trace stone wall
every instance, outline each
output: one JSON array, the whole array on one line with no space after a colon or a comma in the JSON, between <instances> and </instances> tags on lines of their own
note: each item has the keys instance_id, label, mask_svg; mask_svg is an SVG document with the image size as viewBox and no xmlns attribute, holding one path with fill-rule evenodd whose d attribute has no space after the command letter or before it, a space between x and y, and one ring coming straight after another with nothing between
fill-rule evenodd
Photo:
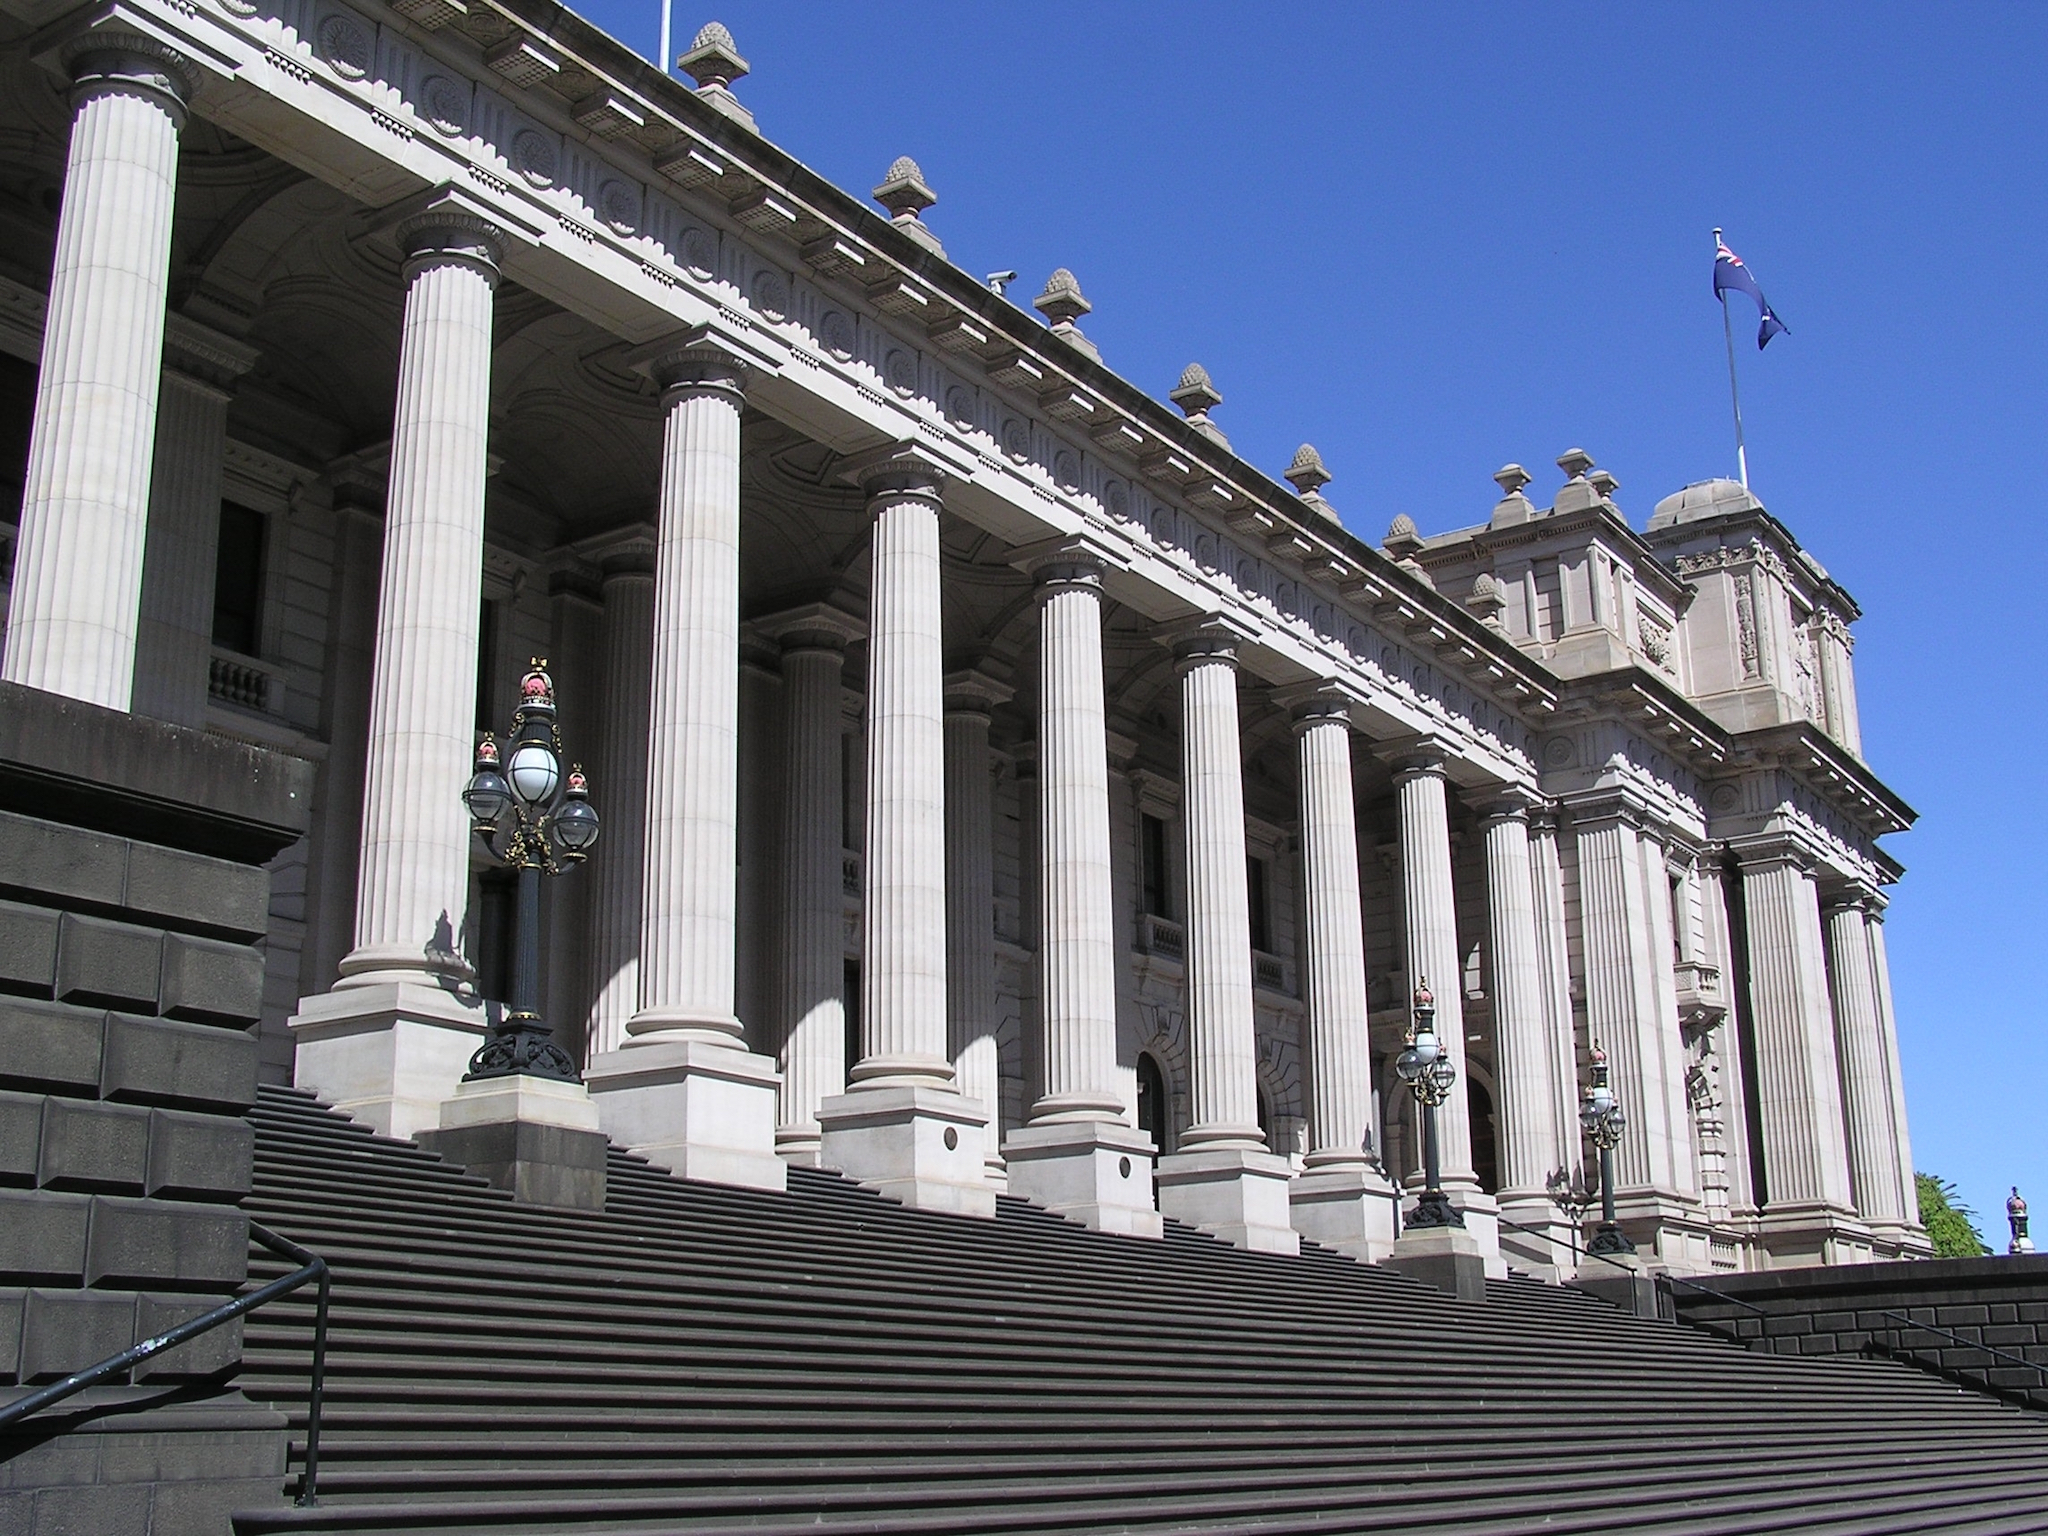
<instances>
[{"instance_id":1,"label":"stone wall","mask_svg":"<svg viewBox=\"0 0 2048 1536\"><path fill-rule=\"evenodd\" d=\"M237 1203L250 1187L253 1141L243 1114L254 1098L271 877L263 866L304 832L313 768L290 756L0 683L0 1402L85 1367L215 1306L246 1279L248 1224ZM229 1385L241 1353L241 1326L234 1322L142 1365L130 1379L90 1389L0 1435L0 1532L226 1533L230 1508L276 1502L284 1473L283 1421Z\"/></svg>"},{"instance_id":2,"label":"stone wall","mask_svg":"<svg viewBox=\"0 0 2048 1536\"><path fill-rule=\"evenodd\" d=\"M1890 1354L1969 1384L2048 1410L2048 1256L1901 1262L1777 1271L1715 1279L1711 1297L1679 1285L1671 1288L1678 1319L1737 1340L1760 1352L1831 1355ZM2036 1364L2038 1371L1991 1354L1989 1348Z\"/></svg>"}]
</instances>

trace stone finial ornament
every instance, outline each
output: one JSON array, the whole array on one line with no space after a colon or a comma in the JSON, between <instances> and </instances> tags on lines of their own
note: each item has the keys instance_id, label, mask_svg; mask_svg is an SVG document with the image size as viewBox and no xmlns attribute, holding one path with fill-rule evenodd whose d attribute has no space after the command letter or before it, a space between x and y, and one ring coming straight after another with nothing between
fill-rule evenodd
<instances>
[{"instance_id":1,"label":"stone finial ornament","mask_svg":"<svg viewBox=\"0 0 2048 1536\"><path fill-rule=\"evenodd\" d=\"M1219 427L1209 419L1208 412L1224 400L1206 370L1200 363L1190 363L1184 370L1176 387L1169 392L1169 398L1182 409L1191 427L1228 449L1228 439Z\"/></svg>"},{"instance_id":2,"label":"stone finial ornament","mask_svg":"<svg viewBox=\"0 0 2048 1536\"><path fill-rule=\"evenodd\" d=\"M1466 607L1485 624L1497 630L1502 628L1502 615L1506 605L1506 598L1499 584L1491 574L1483 572L1476 576L1472 588L1465 601Z\"/></svg>"},{"instance_id":3,"label":"stone finial ornament","mask_svg":"<svg viewBox=\"0 0 2048 1536\"><path fill-rule=\"evenodd\" d=\"M1594 458L1583 448L1574 447L1559 456L1555 462L1566 475L1569 480L1583 477L1594 465Z\"/></svg>"},{"instance_id":4,"label":"stone finial ornament","mask_svg":"<svg viewBox=\"0 0 2048 1536\"><path fill-rule=\"evenodd\" d=\"M1494 473L1492 479L1499 485L1504 496L1516 496L1530 483L1532 478L1524 468L1517 463L1510 462Z\"/></svg>"},{"instance_id":5,"label":"stone finial ornament","mask_svg":"<svg viewBox=\"0 0 2048 1536\"><path fill-rule=\"evenodd\" d=\"M1092 312L1093 306L1086 300L1074 275L1068 268L1058 268L1051 274L1042 293L1033 301L1033 305L1053 327L1072 326L1081 316Z\"/></svg>"},{"instance_id":6,"label":"stone finial ornament","mask_svg":"<svg viewBox=\"0 0 2048 1536\"><path fill-rule=\"evenodd\" d=\"M1422 547L1422 541L1413 518L1404 512L1395 516L1382 541L1383 548L1398 559L1412 555Z\"/></svg>"},{"instance_id":7,"label":"stone finial ornament","mask_svg":"<svg viewBox=\"0 0 2048 1536\"><path fill-rule=\"evenodd\" d=\"M918 219L924 209L934 205L938 199L924 179L921 169L913 158L906 155L895 158L889 167L881 183L872 190L872 197L890 212L894 219Z\"/></svg>"},{"instance_id":8,"label":"stone finial ornament","mask_svg":"<svg viewBox=\"0 0 2048 1536\"><path fill-rule=\"evenodd\" d=\"M2006 1207L2011 1236L2008 1252L2012 1256L2028 1255L2036 1251L2029 1234L2029 1218L2027 1201L2019 1194L2016 1186L2012 1186Z\"/></svg>"},{"instance_id":9,"label":"stone finial ornament","mask_svg":"<svg viewBox=\"0 0 2048 1536\"><path fill-rule=\"evenodd\" d=\"M714 85L725 87L750 72L747 62L738 54L733 36L724 24L712 20L700 28L690 48L676 60L676 67L696 80L700 89Z\"/></svg>"},{"instance_id":10,"label":"stone finial ornament","mask_svg":"<svg viewBox=\"0 0 2048 1536\"><path fill-rule=\"evenodd\" d=\"M1561 454L1555 462L1568 478L1555 497L1553 511L1559 513L1586 511L1599 505L1604 492L1589 479L1595 460L1584 448L1574 447Z\"/></svg>"},{"instance_id":11,"label":"stone finial ornament","mask_svg":"<svg viewBox=\"0 0 2048 1536\"><path fill-rule=\"evenodd\" d=\"M697 82L696 94L713 108L753 131L758 131L752 113L731 93L731 83L749 74L748 62L738 53L731 31L720 22L711 21L700 28L690 48L675 60L675 66Z\"/></svg>"},{"instance_id":12,"label":"stone finial ornament","mask_svg":"<svg viewBox=\"0 0 2048 1536\"><path fill-rule=\"evenodd\" d=\"M1319 491L1320 487L1330 482L1331 478L1319 453L1312 444L1303 443L1297 450L1284 476L1295 488L1299 494L1305 497Z\"/></svg>"},{"instance_id":13,"label":"stone finial ornament","mask_svg":"<svg viewBox=\"0 0 2048 1536\"><path fill-rule=\"evenodd\" d=\"M1618 479L1610 472L1604 469L1596 469L1589 472L1586 476L1587 483L1604 499L1611 500L1619 487Z\"/></svg>"},{"instance_id":14,"label":"stone finial ornament","mask_svg":"<svg viewBox=\"0 0 2048 1536\"><path fill-rule=\"evenodd\" d=\"M1511 462L1495 472L1492 478L1500 487L1503 493L1502 498L1495 506L1489 522L1490 527L1499 527L1526 522L1535 516L1535 509L1523 493L1523 489L1530 483L1531 477L1521 465Z\"/></svg>"}]
</instances>

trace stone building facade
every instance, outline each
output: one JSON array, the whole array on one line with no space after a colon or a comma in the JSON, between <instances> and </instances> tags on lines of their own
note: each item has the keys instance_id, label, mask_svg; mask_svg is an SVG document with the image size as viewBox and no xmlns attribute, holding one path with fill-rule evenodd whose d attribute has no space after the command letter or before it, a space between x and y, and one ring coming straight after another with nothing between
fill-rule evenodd
<instances>
[{"instance_id":1,"label":"stone building facade","mask_svg":"<svg viewBox=\"0 0 2048 1536\"><path fill-rule=\"evenodd\" d=\"M582 1050L591 1105L608 1135L689 1176L774 1188L789 1161L832 1165L914 1204L975 1214L1003 1187L1101 1228L1147 1235L1165 1212L1257 1249L1317 1240L1384 1257L1419 1142L1394 1070L1414 986L1430 981L1463 1085L1441 1112L1447 1186L1493 1266L1569 1273L1580 1245L1552 1189L1586 1166L1576 1103L1591 1046L1605 1046L1630 1120L1615 1180L1623 1224L1653 1262L1686 1272L1921 1255L1883 932L1891 834L1914 815L1861 758L1847 594L1741 486L1712 480L1665 498L1639 533L1589 455L1568 451L1547 508L1515 465L1481 524L1426 538L1403 516L1375 546L1346 531L1310 447L1276 480L1230 451L1214 381L1191 365L1162 405L1103 363L1072 274L1055 272L1030 312L947 262L918 167L899 159L867 202L827 184L771 141L735 91L747 64L716 25L684 56L692 91L547 0L0 0L0 355L8 681L286 751L318 765L310 836L273 862L261 1062L397 1136L435 1130L506 988L512 902L476 848L459 796L480 730L504 724L520 673L545 656L607 828L591 865L547 894L546 1015Z\"/></svg>"}]
</instances>

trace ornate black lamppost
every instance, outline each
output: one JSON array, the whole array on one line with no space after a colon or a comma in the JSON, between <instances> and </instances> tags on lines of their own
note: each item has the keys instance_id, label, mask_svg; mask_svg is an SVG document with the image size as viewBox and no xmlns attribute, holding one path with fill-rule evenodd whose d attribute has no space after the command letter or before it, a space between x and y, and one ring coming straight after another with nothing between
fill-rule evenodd
<instances>
[{"instance_id":1,"label":"ornate black lamppost","mask_svg":"<svg viewBox=\"0 0 2048 1536\"><path fill-rule=\"evenodd\" d=\"M1596 1042L1591 1053L1591 1080L1581 1105L1581 1120L1587 1135L1599 1151L1599 1189L1603 1220L1586 1250L1592 1257L1635 1254L1635 1245L1617 1226L1614 1193L1614 1152L1626 1127L1626 1117L1609 1084L1609 1068L1604 1050Z\"/></svg>"},{"instance_id":2,"label":"ornate black lamppost","mask_svg":"<svg viewBox=\"0 0 2048 1536\"><path fill-rule=\"evenodd\" d=\"M1447 1098L1458 1074L1435 1030L1433 997L1424 978L1414 992L1411 1022L1403 1049L1396 1061L1396 1070L1418 1104L1424 1160L1425 1186L1413 1211L1403 1220L1405 1228L1464 1227L1462 1216L1441 1189L1440 1160L1435 1111Z\"/></svg>"},{"instance_id":3,"label":"ornate black lamppost","mask_svg":"<svg viewBox=\"0 0 2048 1536\"><path fill-rule=\"evenodd\" d=\"M466 1080L523 1074L574 1082L581 1081L575 1062L554 1040L539 1014L540 874L557 874L582 861L599 836L600 824L579 765L563 774L553 686L544 661L536 658L521 682L521 695L503 764L496 741L487 733L478 747L475 772L463 794L477 833L495 860L518 871L511 1007L472 1058Z\"/></svg>"}]
</instances>

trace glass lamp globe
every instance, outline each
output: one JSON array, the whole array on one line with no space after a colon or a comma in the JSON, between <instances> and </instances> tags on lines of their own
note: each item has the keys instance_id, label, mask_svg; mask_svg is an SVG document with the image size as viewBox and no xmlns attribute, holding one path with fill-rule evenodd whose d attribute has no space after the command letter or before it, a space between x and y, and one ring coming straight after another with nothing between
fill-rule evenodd
<instances>
[{"instance_id":1,"label":"glass lamp globe","mask_svg":"<svg viewBox=\"0 0 2048 1536\"><path fill-rule=\"evenodd\" d=\"M512 791L521 801L529 806L543 804L552 799L560 780L560 765L554 753L547 746L536 743L528 743L520 746L513 752L507 765L507 773Z\"/></svg>"},{"instance_id":2,"label":"glass lamp globe","mask_svg":"<svg viewBox=\"0 0 2048 1536\"><path fill-rule=\"evenodd\" d=\"M600 829L599 815L586 799L570 799L553 818L554 836L564 849L573 854L584 854L596 843Z\"/></svg>"},{"instance_id":3,"label":"glass lamp globe","mask_svg":"<svg viewBox=\"0 0 2048 1536\"><path fill-rule=\"evenodd\" d=\"M1397 1056L1396 1067L1397 1073L1404 1082L1412 1083L1418 1080L1426 1068L1426 1064L1419 1054L1415 1045L1411 1043Z\"/></svg>"},{"instance_id":4,"label":"glass lamp globe","mask_svg":"<svg viewBox=\"0 0 2048 1536\"><path fill-rule=\"evenodd\" d=\"M480 768L462 795L475 822L482 827L494 824L505 810L511 795L510 788L500 774L489 768Z\"/></svg>"}]
</instances>

